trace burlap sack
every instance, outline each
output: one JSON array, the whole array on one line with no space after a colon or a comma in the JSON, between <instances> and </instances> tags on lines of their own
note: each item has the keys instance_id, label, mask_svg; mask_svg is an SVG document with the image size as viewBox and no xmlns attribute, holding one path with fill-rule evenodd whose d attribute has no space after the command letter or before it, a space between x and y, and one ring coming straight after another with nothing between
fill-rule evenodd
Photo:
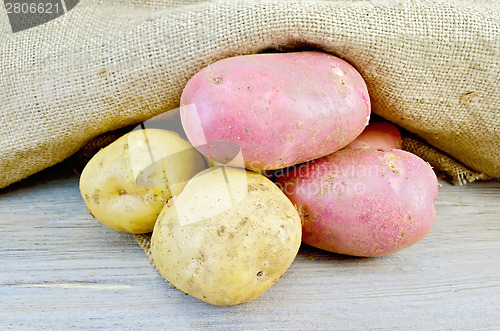
<instances>
[{"instance_id":1,"label":"burlap sack","mask_svg":"<svg viewBox=\"0 0 500 331\"><path fill-rule=\"evenodd\" d=\"M4 8L0 8L0 89L2 98L0 114L0 188L68 158L91 139L105 132L136 123L177 107L183 86L192 75L213 61L235 55L259 52L264 49L310 45L344 58L358 69L366 80L372 99L374 112L402 126L442 152L437 157L452 165L457 159L471 178L500 177L499 113L500 7L498 1L213 1L160 1L134 0L94 1L79 1L71 11L45 24L13 34ZM431 161L434 154L430 148L426 158Z\"/></svg>"}]
</instances>

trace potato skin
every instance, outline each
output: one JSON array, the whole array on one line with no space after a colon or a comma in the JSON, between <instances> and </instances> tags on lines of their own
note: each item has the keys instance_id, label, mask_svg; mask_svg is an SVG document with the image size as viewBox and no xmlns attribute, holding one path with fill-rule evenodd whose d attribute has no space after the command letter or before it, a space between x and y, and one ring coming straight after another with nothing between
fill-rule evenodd
<instances>
[{"instance_id":1,"label":"potato skin","mask_svg":"<svg viewBox=\"0 0 500 331\"><path fill-rule=\"evenodd\" d=\"M201 300L216 305L232 305L253 300L262 294L280 278L295 258L301 242L301 228L300 219L294 207L286 197L270 180L259 174L241 169L224 167L206 170L195 176L186 186L183 192L167 204L159 216L152 235L151 252L154 263L161 275L176 288Z\"/></svg>"},{"instance_id":2,"label":"potato skin","mask_svg":"<svg viewBox=\"0 0 500 331\"><path fill-rule=\"evenodd\" d=\"M321 157L336 151L345 146L361 133L369 121L371 105L366 85L360 74L348 63L334 56L319 52L298 52L296 53L260 54L232 57L213 63L192 77L186 85L181 98L181 117L183 126L189 140L204 154L225 164L225 150L216 146L209 151L203 146L208 142L231 142L241 148L246 169L270 170L282 168Z\"/></svg>"},{"instance_id":3,"label":"potato skin","mask_svg":"<svg viewBox=\"0 0 500 331\"><path fill-rule=\"evenodd\" d=\"M401 149L402 145L402 139L401 134L396 126L389 122L381 121L370 123L356 139L344 148L349 149L362 149L367 148L384 149L388 148Z\"/></svg>"},{"instance_id":4,"label":"potato skin","mask_svg":"<svg viewBox=\"0 0 500 331\"><path fill-rule=\"evenodd\" d=\"M432 169L425 161L410 153L401 150L391 149L383 150L363 149L361 150L342 150L325 157L303 165L277 175L277 183L296 206L303 223L303 242L310 245L332 252L350 255L371 257L388 255L414 244L426 236L434 224L436 216L434 204L438 189L437 179Z\"/></svg>"},{"instance_id":5,"label":"potato skin","mask_svg":"<svg viewBox=\"0 0 500 331\"><path fill-rule=\"evenodd\" d=\"M155 222L167 199L180 192L190 178L200 171L206 168L203 158L191 145L176 133L168 130L150 129L129 132L106 147L102 149L88 162L80 177L80 191L91 215L107 226L117 230L132 233L146 233L152 231ZM152 162L151 156L159 162Z\"/></svg>"}]
</instances>

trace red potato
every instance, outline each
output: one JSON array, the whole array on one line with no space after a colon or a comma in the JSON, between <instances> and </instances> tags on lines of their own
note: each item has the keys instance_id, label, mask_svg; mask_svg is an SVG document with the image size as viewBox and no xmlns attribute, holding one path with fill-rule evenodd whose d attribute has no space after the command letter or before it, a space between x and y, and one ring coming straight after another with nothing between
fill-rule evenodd
<instances>
[{"instance_id":1,"label":"red potato","mask_svg":"<svg viewBox=\"0 0 500 331\"><path fill-rule=\"evenodd\" d=\"M350 255L371 257L388 255L410 246L424 238L431 229L435 221L436 215L434 204L438 189L437 179L431 167L419 157L405 151L393 149L384 150L369 149L343 150L317 160L285 170L276 171L276 183L295 205L301 217L303 228L302 242L332 252Z\"/></svg>"},{"instance_id":2,"label":"red potato","mask_svg":"<svg viewBox=\"0 0 500 331\"><path fill-rule=\"evenodd\" d=\"M402 143L402 139L401 134L396 126L388 122L374 122L369 124L357 138L344 148L347 149L382 148L380 149L388 148L401 149Z\"/></svg>"},{"instance_id":3,"label":"red potato","mask_svg":"<svg viewBox=\"0 0 500 331\"><path fill-rule=\"evenodd\" d=\"M226 163L241 152L244 166L250 169L270 170L282 168L325 156L344 147L363 131L370 117L370 101L365 82L359 73L348 63L334 56L319 52L300 52L296 53L260 54L234 57L215 62L192 77L186 85L181 98L181 118L184 129L190 142L204 154L221 163Z\"/></svg>"}]
</instances>

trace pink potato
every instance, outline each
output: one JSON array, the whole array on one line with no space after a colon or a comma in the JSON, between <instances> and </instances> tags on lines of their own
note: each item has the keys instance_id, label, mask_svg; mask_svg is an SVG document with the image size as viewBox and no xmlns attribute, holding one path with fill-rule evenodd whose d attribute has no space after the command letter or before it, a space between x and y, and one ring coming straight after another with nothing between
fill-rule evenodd
<instances>
[{"instance_id":1,"label":"pink potato","mask_svg":"<svg viewBox=\"0 0 500 331\"><path fill-rule=\"evenodd\" d=\"M401 134L396 126L388 122L384 122L376 122L370 123L358 137L348 145L344 148L349 149L380 148L391 148L400 149L402 145L402 139Z\"/></svg>"},{"instance_id":2,"label":"pink potato","mask_svg":"<svg viewBox=\"0 0 500 331\"><path fill-rule=\"evenodd\" d=\"M302 242L321 249L342 254L371 257L388 255L410 246L424 238L432 228L436 217L434 203L438 189L437 179L431 167L419 157L405 151L394 149L381 150L371 149L350 150L346 149L305 164L276 172L276 183L295 205L301 217L303 228Z\"/></svg>"},{"instance_id":3,"label":"pink potato","mask_svg":"<svg viewBox=\"0 0 500 331\"><path fill-rule=\"evenodd\" d=\"M181 118L183 127L191 143L207 156L221 163L227 163L241 151L244 166L251 169L270 170L282 168L325 156L344 147L363 131L370 117L370 101L366 85L360 74L348 63L334 56L319 52L299 52L295 53L259 54L232 57L213 63L193 76L186 85L181 98Z\"/></svg>"}]
</instances>

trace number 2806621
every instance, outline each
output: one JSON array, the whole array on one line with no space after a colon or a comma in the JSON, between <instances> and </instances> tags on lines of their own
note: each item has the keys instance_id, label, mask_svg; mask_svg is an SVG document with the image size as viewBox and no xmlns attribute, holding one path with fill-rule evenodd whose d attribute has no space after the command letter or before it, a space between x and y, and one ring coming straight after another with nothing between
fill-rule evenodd
<instances>
[{"instance_id":1,"label":"number 2806621","mask_svg":"<svg viewBox=\"0 0 500 331\"><path fill-rule=\"evenodd\" d=\"M29 14L27 13L36 14L57 14L64 9L57 3L54 4L49 2L45 3L35 3L17 2L15 3L6 3L5 6L7 14Z\"/></svg>"}]
</instances>

